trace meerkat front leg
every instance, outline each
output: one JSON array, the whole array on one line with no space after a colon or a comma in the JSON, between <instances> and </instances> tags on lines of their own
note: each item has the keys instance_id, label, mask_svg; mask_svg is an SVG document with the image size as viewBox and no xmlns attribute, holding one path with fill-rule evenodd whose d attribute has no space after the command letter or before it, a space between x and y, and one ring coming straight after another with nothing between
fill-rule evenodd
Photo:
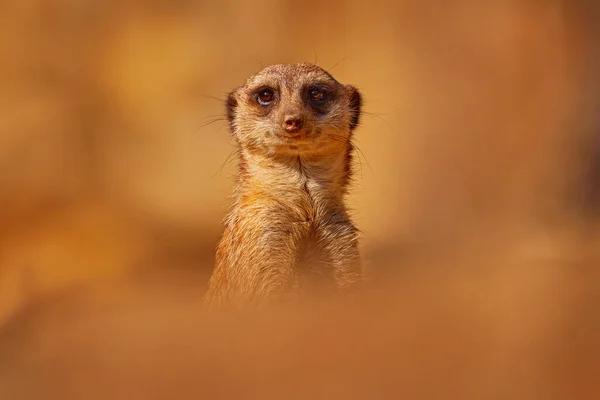
<instances>
[{"instance_id":1,"label":"meerkat front leg","mask_svg":"<svg viewBox=\"0 0 600 400\"><path fill-rule=\"evenodd\" d=\"M209 283L209 288L204 302L209 304L219 303L242 304L265 302L272 300L287 292L296 277L296 265L298 251L302 238L306 237L308 228L302 224L281 223L277 219L273 221L272 215L283 215L280 210L265 211L257 214L242 209L235 213L244 217L239 218L235 216L230 219L217 250L215 269Z\"/></svg>"},{"instance_id":2,"label":"meerkat front leg","mask_svg":"<svg viewBox=\"0 0 600 400\"><path fill-rule=\"evenodd\" d=\"M341 292L348 292L359 284L362 280L363 276L362 263L358 246L358 230L349 222L344 222L321 226L319 233L319 239L332 270L332 276L333 282L337 290Z\"/></svg>"}]
</instances>

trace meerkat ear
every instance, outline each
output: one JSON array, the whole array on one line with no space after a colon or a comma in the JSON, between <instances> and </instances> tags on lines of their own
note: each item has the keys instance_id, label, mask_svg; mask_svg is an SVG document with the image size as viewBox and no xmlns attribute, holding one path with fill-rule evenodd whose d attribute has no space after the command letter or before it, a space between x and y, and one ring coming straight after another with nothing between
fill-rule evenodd
<instances>
[{"instance_id":1,"label":"meerkat ear","mask_svg":"<svg viewBox=\"0 0 600 400\"><path fill-rule=\"evenodd\" d=\"M356 87L350 85L346 85L345 88L348 93L350 98L349 105L351 115L350 122L350 131L354 130L359 124L362 110L362 97L360 93Z\"/></svg>"},{"instance_id":2,"label":"meerkat ear","mask_svg":"<svg viewBox=\"0 0 600 400\"><path fill-rule=\"evenodd\" d=\"M227 95L226 104L226 116L227 120L230 125L231 126L233 122L238 104L238 102L236 98L236 91L238 90L233 90Z\"/></svg>"}]
</instances>

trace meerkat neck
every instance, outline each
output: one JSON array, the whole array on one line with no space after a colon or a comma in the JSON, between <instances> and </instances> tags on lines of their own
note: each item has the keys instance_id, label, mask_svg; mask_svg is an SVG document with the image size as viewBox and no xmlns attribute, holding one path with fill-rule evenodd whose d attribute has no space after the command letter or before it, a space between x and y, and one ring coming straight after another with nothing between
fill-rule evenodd
<instances>
[{"instance_id":1,"label":"meerkat neck","mask_svg":"<svg viewBox=\"0 0 600 400\"><path fill-rule=\"evenodd\" d=\"M254 153L242 148L239 155L240 159L240 177L239 188L243 191L247 189L253 190L260 187L262 191L274 191L298 188L310 191L316 190L331 197L341 199L346 193L351 174L351 158L353 149L351 143L346 143L343 150L326 155L296 154L290 154L274 156L258 153Z\"/></svg>"}]
</instances>

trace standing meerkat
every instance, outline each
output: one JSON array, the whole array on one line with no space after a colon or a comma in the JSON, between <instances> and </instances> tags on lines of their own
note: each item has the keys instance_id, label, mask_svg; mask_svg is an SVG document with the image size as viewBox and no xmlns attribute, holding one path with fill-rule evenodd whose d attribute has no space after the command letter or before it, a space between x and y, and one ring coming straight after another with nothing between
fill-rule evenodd
<instances>
[{"instance_id":1,"label":"standing meerkat","mask_svg":"<svg viewBox=\"0 0 600 400\"><path fill-rule=\"evenodd\" d=\"M248 79L246 83L229 94L226 101L226 116L238 149L239 171L232 209L225 221L225 229L216 252L216 264L210 279L204 304L246 304L274 300L288 293L306 292L324 286L338 292L346 292L362 279L362 270L358 247L358 230L352 222L344 201L352 171L352 135L359 122L362 102L360 93L354 86L340 84L326 71L312 64L302 63L293 65L281 64L268 66Z\"/></svg>"}]
</instances>

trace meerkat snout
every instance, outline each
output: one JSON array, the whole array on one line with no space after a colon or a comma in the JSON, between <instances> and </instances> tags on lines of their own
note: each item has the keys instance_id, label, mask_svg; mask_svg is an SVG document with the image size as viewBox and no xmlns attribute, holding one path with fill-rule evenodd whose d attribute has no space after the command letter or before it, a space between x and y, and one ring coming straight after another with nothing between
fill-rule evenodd
<instances>
[{"instance_id":1,"label":"meerkat snout","mask_svg":"<svg viewBox=\"0 0 600 400\"><path fill-rule=\"evenodd\" d=\"M304 117L300 115L285 115L283 119L283 127L286 132L291 133L295 133L299 132L302 128L304 123Z\"/></svg>"}]
</instances>

